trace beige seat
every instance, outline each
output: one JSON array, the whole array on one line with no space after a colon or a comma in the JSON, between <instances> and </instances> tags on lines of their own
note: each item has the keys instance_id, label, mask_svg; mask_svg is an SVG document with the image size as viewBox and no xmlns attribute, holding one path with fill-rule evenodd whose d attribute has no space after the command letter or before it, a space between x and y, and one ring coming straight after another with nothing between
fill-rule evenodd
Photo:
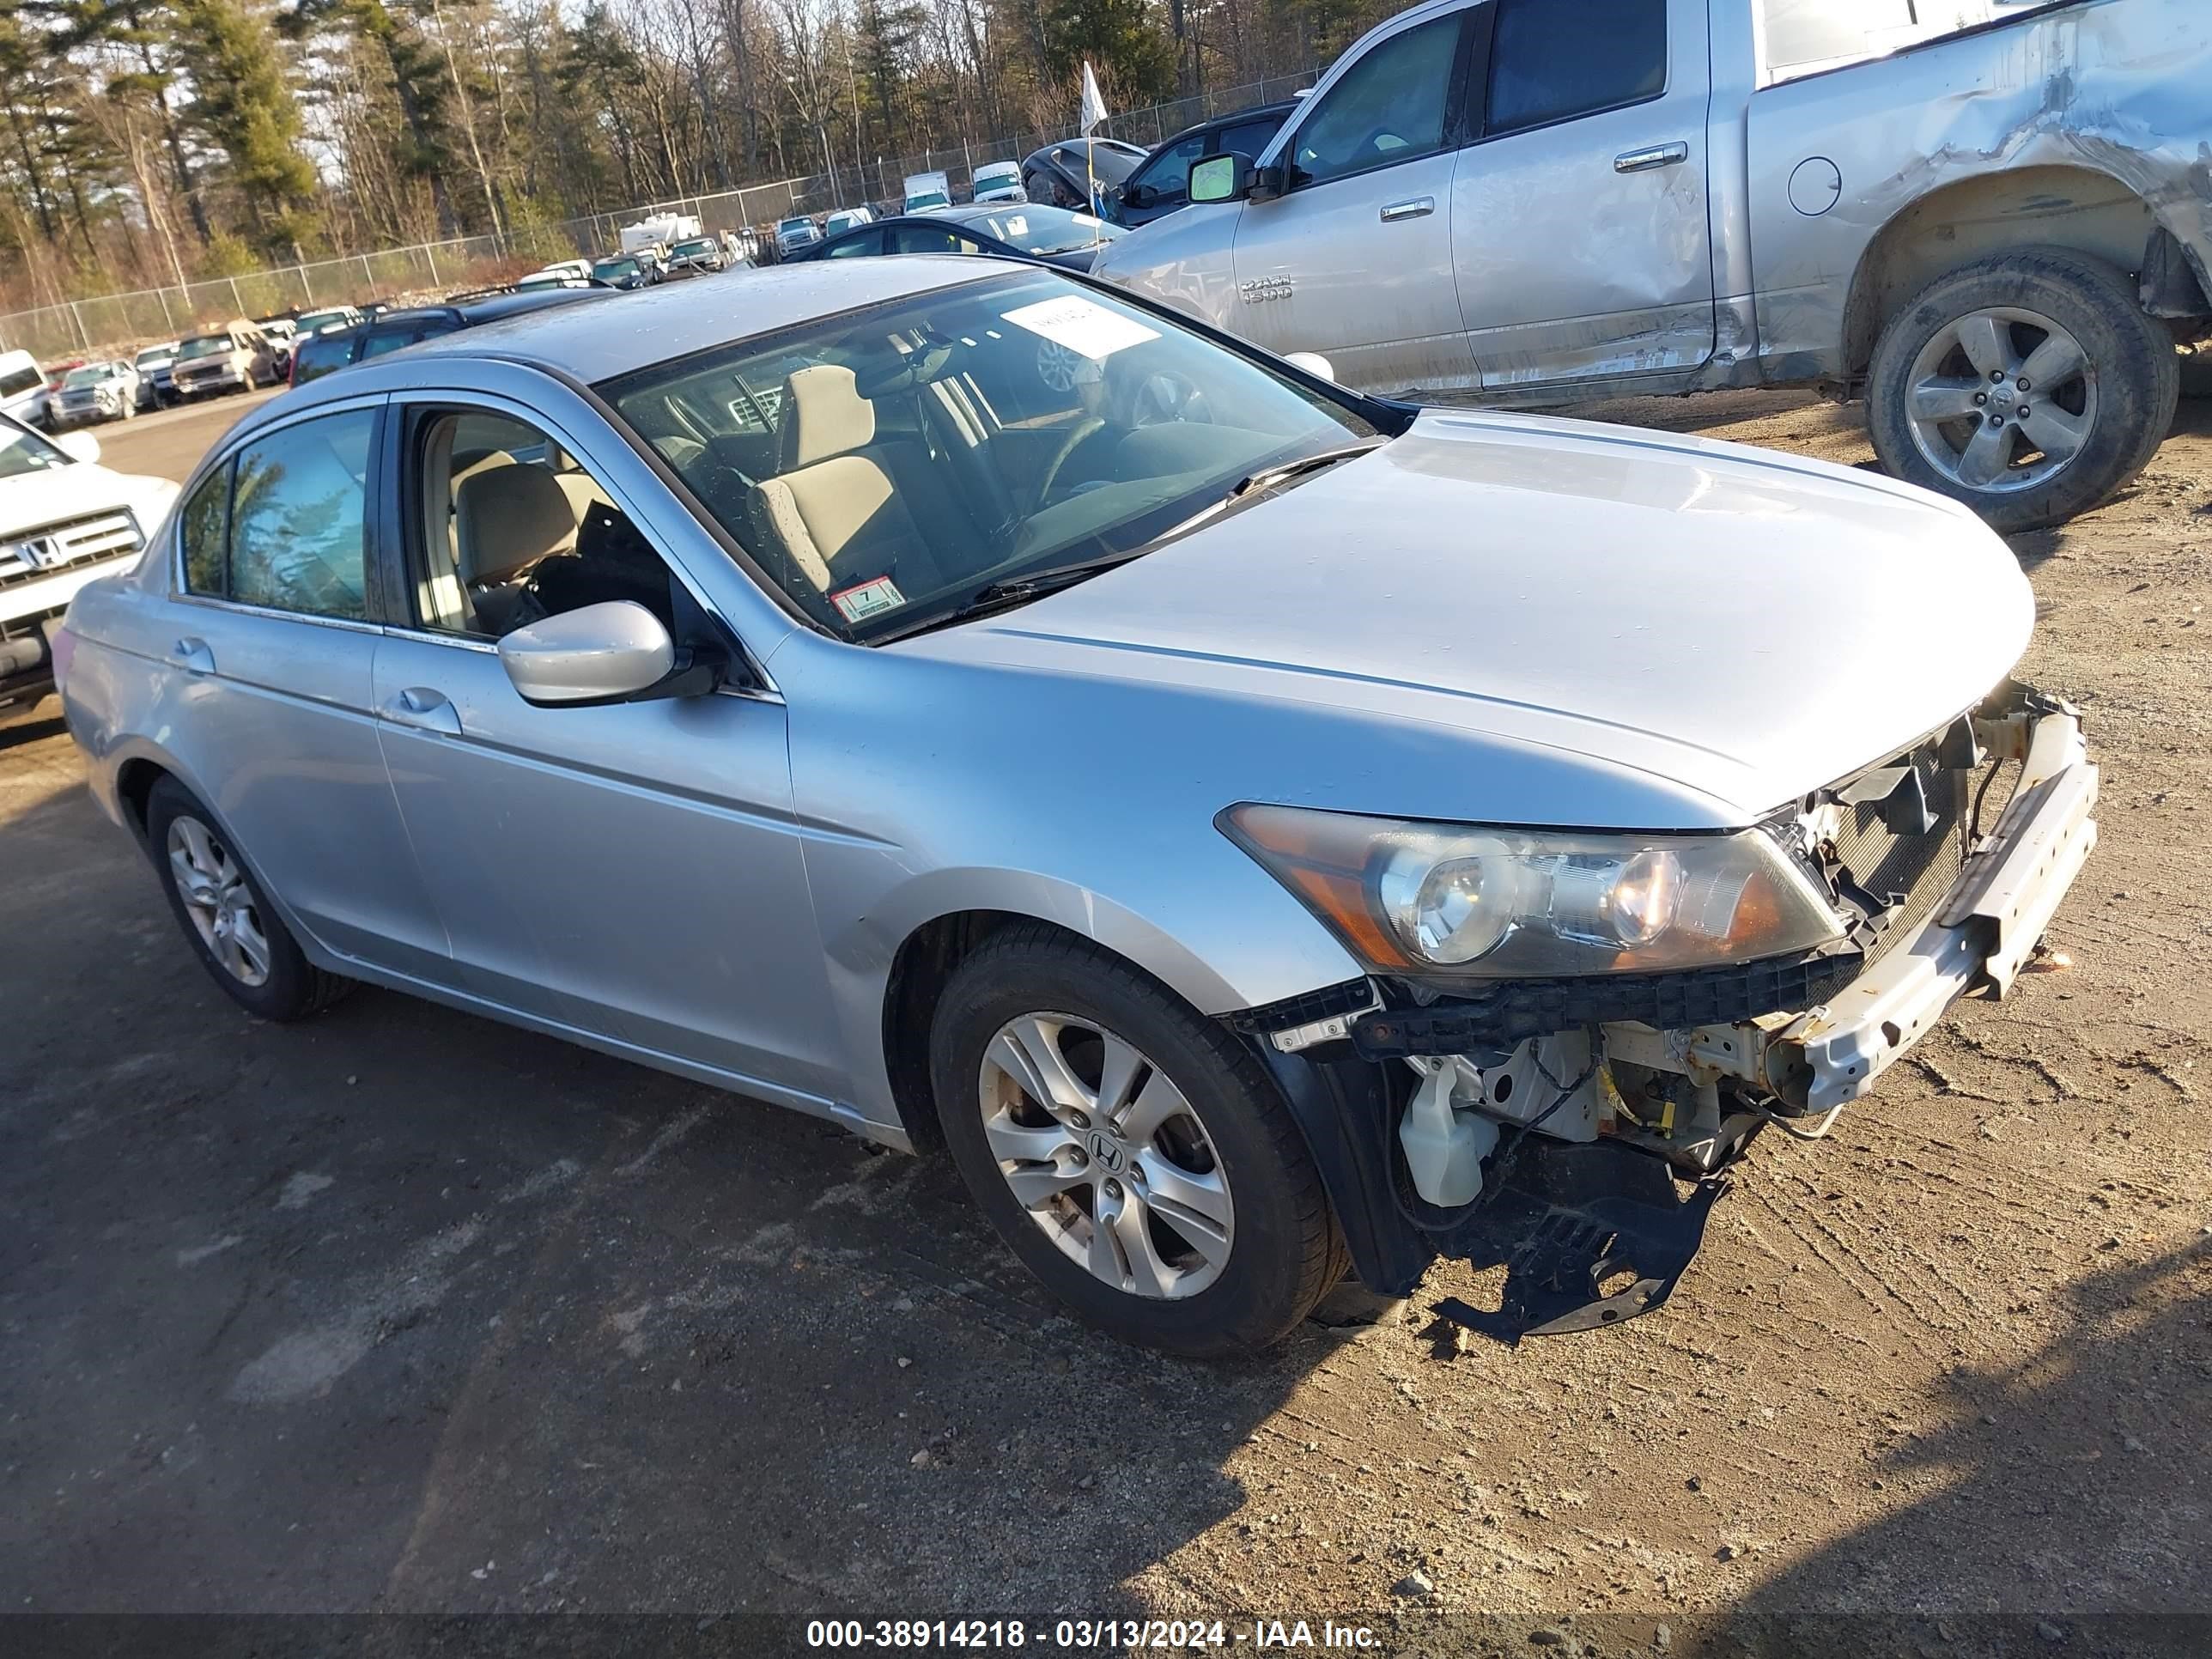
<instances>
[{"instance_id":1,"label":"beige seat","mask_svg":"<svg viewBox=\"0 0 2212 1659\"><path fill-rule=\"evenodd\" d=\"M459 573L478 619L495 632L503 632L514 624L515 585L546 558L574 554L580 523L570 497L553 475L540 466L516 464L472 471L460 484L456 495L456 537Z\"/></svg>"},{"instance_id":2,"label":"beige seat","mask_svg":"<svg viewBox=\"0 0 2212 1659\"><path fill-rule=\"evenodd\" d=\"M769 519L796 567L817 590L883 574L892 551L913 551L922 545L919 532L883 464L862 453L876 438L875 405L858 393L854 371L838 365L817 365L793 372L783 386L779 439L778 474L758 486ZM845 555L865 548L878 553L876 568L861 569Z\"/></svg>"}]
</instances>

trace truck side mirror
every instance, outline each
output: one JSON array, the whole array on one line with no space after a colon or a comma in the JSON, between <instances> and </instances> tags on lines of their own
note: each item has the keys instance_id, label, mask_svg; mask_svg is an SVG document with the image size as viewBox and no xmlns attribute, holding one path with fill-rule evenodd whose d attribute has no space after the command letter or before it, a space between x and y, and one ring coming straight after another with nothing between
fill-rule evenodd
<instances>
[{"instance_id":1,"label":"truck side mirror","mask_svg":"<svg viewBox=\"0 0 2212 1659\"><path fill-rule=\"evenodd\" d=\"M1227 152L1192 163L1188 171L1188 198L1194 205L1240 200L1250 192L1254 172L1251 158L1240 153Z\"/></svg>"}]
</instances>

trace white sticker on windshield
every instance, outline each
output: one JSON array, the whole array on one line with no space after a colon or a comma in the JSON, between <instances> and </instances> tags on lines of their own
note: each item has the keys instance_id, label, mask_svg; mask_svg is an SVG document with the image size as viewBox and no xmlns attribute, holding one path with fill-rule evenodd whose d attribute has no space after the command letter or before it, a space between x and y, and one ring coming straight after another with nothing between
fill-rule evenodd
<instances>
[{"instance_id":1,"label":"white sticker on windshield","mask_svg":"<svg viewBox=\"0 0 2212 1659\"><path fill-rule=\"evenodd\" d=\"M1028 235L1028 228L1025 216L1016 215L1009 216L1004 222L1004 228L1000 234L1010 240Z\"/></svg>"},{"instance_id":2,"label":"white sticker on windshield","mask_svg":"<svg viewBox=\"0 0 2212 1659\"><path fill-rule=\"evenodd\" d=\"M905 602L902 595L888 574L832 592L829 597L848 623L858 623L873 616L897 608Z\"/></svg>"},{"instance_id":3,"label":"white sticker on windshield","mask_svg":"<svg viewBox=\"0 0 2212 1659\"><path fill-rule=\"evenodd\" d=\"M1093 360L1102 362L1117 351L1160 337L1158 331L1133 319L1119 314L1081 296L1070 296L1029 305L1003 314L1003 319Z\"/></svg>"}]
</instances>

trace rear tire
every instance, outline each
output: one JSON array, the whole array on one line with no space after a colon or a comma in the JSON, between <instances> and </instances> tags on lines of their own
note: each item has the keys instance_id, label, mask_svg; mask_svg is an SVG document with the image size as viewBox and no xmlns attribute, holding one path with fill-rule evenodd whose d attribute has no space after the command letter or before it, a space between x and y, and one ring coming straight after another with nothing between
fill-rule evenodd
<instances>
[{"instance_id":1,"label":"rear tire","mask_svg":"<svg viewBox=\"0 0 2212 1659\"><path fill-rule=\"evenodd\" d=\"M1344 1273L1346 1256L1317 1172L1297 1127L1268 1078L1232 1036L1129 963L1091 944L1041 924L1020 924L996 934L957 968L944 990L932 1031L932 1077L950 1155L988 1219L1030 1270L1084 1319L1123 1341L1179 1355L1207 1358L1261 1351L1290 1334Z\"/></svg>"},{"instance_id":2,"label":"rear tire","mask_svg":"<svg viewBox=\"0 0 2212 1659\"><path fill-rule=\"evenodd\" d=\"M2143 470L2172 426L2179 391L2179 358L2170 331L2140 308L2130 279L2105 261L2067 249L2051 248L2002 254L1946 274L1915 297L1884 329L1870 365L1867 395L1869 433L1884 467L1894 476L1966 502L2000 532L2021 532L2061 523L2104 501ZM2078 365L2038 385L2037 361Z\"/></svg>"},{"instance_id":3,"label":"rear tire","mask_svg":"<svg viewBox=\"0 0 2212 1659\"><path fill-rule=\"evenodd\" d=\"M226 834L197 799L175 779L165 776L154 783L147 801L147 844L167 897L186 939L216 984L248 1012L272 1022L291 1022L321 1012L353 989L354 981L317 968L307 961Z\"/></svg>"}]
</instances>

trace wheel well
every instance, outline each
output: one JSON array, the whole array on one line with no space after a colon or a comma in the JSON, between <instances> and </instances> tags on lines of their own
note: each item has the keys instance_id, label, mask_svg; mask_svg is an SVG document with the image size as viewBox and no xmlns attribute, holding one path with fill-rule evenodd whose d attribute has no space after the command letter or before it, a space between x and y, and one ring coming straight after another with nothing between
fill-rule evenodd
<instances>
[{"instance_id":1,"label":"wheel well","mask_svg":"<svg viewBox=\"0 0 2212 1659\"><path fill-rule=\"evenodd\" d=\"M2158 222L2144 199L2114 177L2089 167L2039 166L1990 173L1953 183L1930 192L1896 215L1879 233L1861 258L1846 307L1843 342L1846 370L1854 381L1864 375L1884 325L1916 295L1946 272L1994 254L2033 247L2063 247L2094 255L2130 273L2140 272Z\"/></svg>"},{"instance_id":2,"label":"wheel well","mask_svg":"<svg viewBox=\"0 0 2212 1659\"><path fill-rule=\"evenodd\" d=\"M943 988L958 965L994 933L1009 924L1033 920L1008 911L971 910L948 914L924 923L908 936L894 956L884 1005L884 1056L894 1100L910 1139L919 1147L939 1147L943 1142L931 1085L929 1045L932 1024Z\"/></svg>"},{"instance_id":3,"label":"wheel well","mask_svg":"<svg viewBox=\"0 0 2212 1659\"><path fill-rule=\"evenodd\" d=\"M140 757L125 762L118 775L118 793L133 827L143 840L147 823L149 797L155 783L168 774L158 763Z\"/></svg>"}]
</instances>

